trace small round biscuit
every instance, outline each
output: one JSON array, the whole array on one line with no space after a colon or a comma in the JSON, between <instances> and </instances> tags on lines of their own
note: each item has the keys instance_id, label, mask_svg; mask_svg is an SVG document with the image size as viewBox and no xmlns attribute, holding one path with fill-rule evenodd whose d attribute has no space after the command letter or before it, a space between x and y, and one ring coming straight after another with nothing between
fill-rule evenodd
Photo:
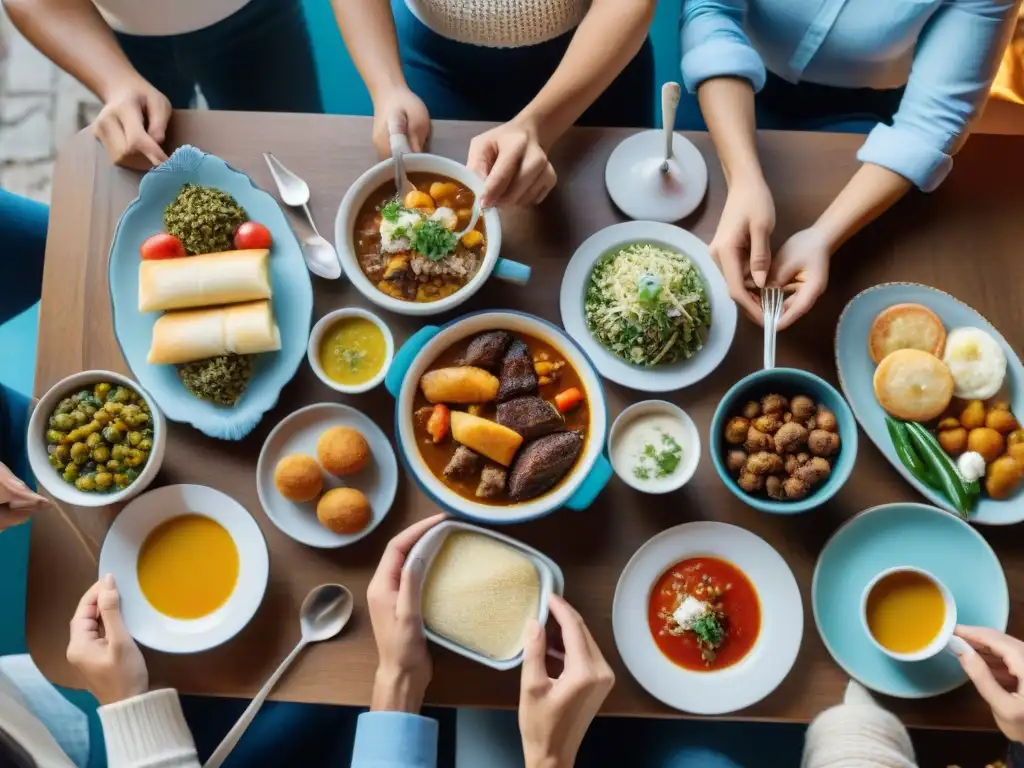
<instances>
[{"instance_id":1,"label":"small round biscuit","mask_svg":"<svg viewBox=\"0 0 1024 768\"><path fill-rule=\"evenodd\" d=\"M313 457L303 454L293 454L284 457L278 462L275 468L274 479L276 487L283 497L292 501L301 502L308 502L318 497L322 489L322 474L321 467Z\"/></svg>"},{"instance_id":2,"label":"small round biscuit","mask_svg":"<svg viewBox=\"0 0 1024 768\"><path fill-rule=\"evenodd\" d=\"M317 516L320 523L329 530L341 534L354 534L364 529L369 523L372 517L372 511L366 496L359 490L347 487L341 487L330 490L322 496L317 505Z\"/></svg>"},{"instance_id":3,"label":"small round biscuit","mask_svg":"<svg viewBox=\"0 0 1024 768\"><path fill-rule=\"evenodd\" d=\"M876 397L884 409L892 416L901 420L924 422L937 418L947 409L952 398L954 386L953 378L947 366L932 354L914 349L903 349L892 352L884 358L876 369L873 382Z\"/></svg>"},{"instance_id":4,"label":"small round biscuit","mask_svg":"<svg viewBox=\"0 0 1024 768\"><path fill-rule=\"evenodd\" d=\"M884 310L875 318L868 336L869 353L873 361L878 365L888 354L901 349L917 349L941 358L946 340L946 333L943 323L935 313L923 305L911 303L904 303L891 306Z\"/></svg>"},{"instance_id":5,"label":"small round biscuit","mask_svg":"<svg viewBox=\"0 0 1024 768\"><path fill-rule=\"evenodd\" d=\"M317 445L317 458L326 471L337 476L351 475L364 469L370 461L371 453L368 443L360 432L352 428L344 426L338 426L327 429L320 435Z\"/></svg>"}]
</instances>

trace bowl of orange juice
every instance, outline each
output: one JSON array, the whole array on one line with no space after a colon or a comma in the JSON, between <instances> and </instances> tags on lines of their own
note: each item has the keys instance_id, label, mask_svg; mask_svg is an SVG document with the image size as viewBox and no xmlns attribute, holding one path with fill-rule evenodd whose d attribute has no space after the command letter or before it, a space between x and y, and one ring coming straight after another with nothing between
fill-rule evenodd
<instances>
[{"instance_id":1,"label":"bowl of orange juice","mask_svg":"<svg viewBox=\"0 0 1024 768\"><path fill-rule=\"evenodd\" d=\"M266 543L257 523L243 506L227 495L210 487L184 484L163 487L139 496L122 510L109 529L99 557L99 575L113 574L120 592L122 612L127 629L139 643L155 650L179 654L201 652L225 643L245 627L262 603L269 575L269 557Z\"/></svg>"}]
</instances>

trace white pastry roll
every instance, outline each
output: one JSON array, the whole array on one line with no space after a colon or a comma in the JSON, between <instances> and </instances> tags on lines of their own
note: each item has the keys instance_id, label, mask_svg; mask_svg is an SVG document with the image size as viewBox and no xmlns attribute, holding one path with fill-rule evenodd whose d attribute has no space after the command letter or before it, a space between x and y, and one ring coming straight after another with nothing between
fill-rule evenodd
<instances>
[{"instance_id":1,"label":"white pastry roll","mask_svg":"<svg viewBox=\"0 0 1024 768\"><path fill-rule=\"evenodd\" d=\"M139 281L139 312L146 312L230 304L270 298L272 293L269 273L268 250L259 249L227 252L163 260L144 260L140 262Z\"/></svg>"},{"instance_id":2,"label":"white pastry roll","mask_svg":"<svg viewBox=\"0 0 1024 768\"><path fill-rule=\"evenodd\" d=\"M151 346L147 360L151 364L181 364L227 354L254 354L279 350L281 346L280 334L271 311L270 302L265 300L220 307L170 312L160 317L154 325Z\"/></svg>"}]
</instances>

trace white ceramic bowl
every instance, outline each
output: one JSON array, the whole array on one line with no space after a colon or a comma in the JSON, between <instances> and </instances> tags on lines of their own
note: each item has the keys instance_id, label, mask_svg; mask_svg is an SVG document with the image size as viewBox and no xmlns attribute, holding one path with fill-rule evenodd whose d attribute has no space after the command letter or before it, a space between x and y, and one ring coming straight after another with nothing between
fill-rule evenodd
<instances>
[{"instance_id":1,"label":"white ceramic bowl","mask_svg":"<svg viewBox=\"0 0 1024 768\"><path fill-rule=\"evenodd\" d=\"M456 521L444 521L427 532L414 546L408 556L404 567L408 569L417 560L421 560L424 574L428 573L434 559L448 535L456 531L470 531L488 536L511 546L529 558L536 567L540 578L540 596L537 619L543 627L548 618L548 601L551 594L563 595L564 589L564 576L560 568L553 560L534 548L508 536L488 529ZM510 658L498 660L488 657L436 633L424 625L425 635L432 641L453 652L498 670L512 669L522 664L523 651Z\"/></svg>"},{"instance_id":2,"label":"white ceramic bowl","mask_svg":"<svg viewBox=\"0 0 1024 768\"><path fill-rule=\"evenodd\" d=\"M646 221L635 221L612 225L593 234L576 251L565 270L560 291L560 311L563 325L570 336L578 342L602 376L621 385L645 392L668 392L691 386L712 373L725 358L732 344L737 324L737 308L729 294L727 285L706 244L690 232L670 224ZM595 264L603 257L625 246L637 243L651 243L685 255L700 272L711 307L711 324L706 334L703 348L687 360L649 367L634 365L615 355L596 340L588 329L584 308L585 295Z\"/></svg>"},{"instance_id":3,"label":"white ceramic bowl","mask_svg":"<svg viewBox=\"0 0 1024 768\"><path fill-rule=\"evenodd\" d=\"M458 515L478 522L507 524L522 522L546 515L563 506L576 510L586 509L605 487L612 473L611 465L602 453L608 426L607 407L602 383L586 355L560 328L538 317L520 312L495 310L468 314L441 327L426 326L413 335L398 351L385 380L386 389L396 398L396 443L401 456L422 490L439 506ZM486 331L499 329L522 333L542 339L559 351L580 376L590 412L590 426L583 452L572 471L551 491L535 499L506 505L484 504L461 496L436 477L425 462L418 447L413 423L414 399L422 375L447 348L460 341Z\"/></svg>"},{"instance_id":4,"label":"white ceramic bowl","mask_svg":"<svg viewBox=\"0 0 1024 768\"><path fill-rule=\"evenodd\" d=\"M245 508L226 494L209 487L185 484L161 487L140 497L124 508L115 519L104 540L99 559L99 575L114 574L121 598L121 608L127 629L138 642L152 649L177 654L200 652L222 644L233 637L246 626L261 604L269 577L269 557L266 543L258 525ZM239 571L235 588L224 604L212 613L197 619L186 620L169 617L156 610L143 595L138 579L137 566L139 552L147 537L156 527L172 518L189 514L199 514L212 519L228 531L238 551Z\"/></svg>"},{"instance_id":5,"label":"white ceramic bowl","mask_svg":"<svg viewBox=\"0 0 1024 768\"><path fill-rule=\"evenodd\" d=\"M333 311L321 318L312 329L307 346L307 357L312 370L322 382L333 390L346 394L357 394L369 391L377 386L383 381L394 355L394 340L389 328L383 320L373 313L357 307L350 307ZM385 358L380 370L373 378L359 385L345 385L331 379L324 370L320 360L319 350L324 334L338 321L350 317L359 317L373 322L382 332L385 342Z\"/></svg>"},{"instance_id":6,"label":"white ceramic bowl","mask_svg":"<svg viewBox=\"0 0 1024 768\"><path fill-rule=\"evenodd\" d=\"M31 415L27 432L26 445L31 469L39 485L54 497L69 504L84 507L103 507L134 498L148 487L159 473L166 447L166 421L151 395L135 381L121 374L103 370L91 370L69 376L56 384L42 396ZM56 469L50 465L46 447L46 434L50 416L62 399L104 381L132 388L143 398L149 407L153 433L153 448L136 481L122 491L110 493L84 492L64 481Z\"/></svg>"},{"instance_id":7,"label":"white ceramic bowl","mask_svg":"<svg viewBox=\"0 0 1024 768\"><path fill-rule=\"evenodd\" d=\"M666 705L694 714L721 715L751 706L772 692L786 678L798 655L803 635L803 608L798 584L784 559L764 540L744 529L723 523L705 521L680 525L663 531L643 544L623 569L613 598L612 617L614 640L627 669L642 687ZM709 556L727 560L744 572L757 592L761 613L761 629L751 650L735 664L718 671L693 672L670 661L658 648L648 624L648 609L652 587L668 568L687 558Z\"/></svg>"},{"instance_id":8,"label":"white ceramic bowl","mask_svg":"<svg viewBox=\"0 0 1024 768\"><path fill-rule=\"evenodd\" d=\"M370 168L349 187L340 205L335 224L335 241L342 266L348 278L361 293L378 306L400 314L422 316L439 314L448 311L469 299L493 273L496 277L521 285L528 281L531 269L523 264L499 258L502 238L499 215L495 208L485 209L481 215L486 231L486 245L483 263L475 276L462 288L450 296L434 302L416 302L400 300L381 292L365 275L360 268L354 246L354 231L357 214L367 198L385 183L394 179L393 160L387 159ZM408 154L403 157L407 172L429 172L449 177L467 186L478 196L482 193L484 184L482 179L462 164L441 155L425 154Z\"/></svg>"},{"instance_id":9,"label":"white ceramic bowl","mask_svg":"<svg viewBox=\"0 0 1024 768\"><path fill-rule=\"evenodd\" d=\"M699 463L701 450L699 431L690 416L683 410L672 403L661 400L648 400L633 404L622 411L615 420L609 433L608 452L615 473L628 485L642 492L654 494L668 493L684 486L692 477ZM623 466L616 460L616 447L625 427L635 419L650 414L663 414L670 417L679 423L685 436L682 458L679 469L664 482L651 482L645 483L636 478L631 467Z\"/></svg>"},{"instance_id":10,"label":"white ceramic bowl","mask_svg":"<svg viewBox=\"0 0 1024 768\"><path fill-rule=\"evenodd\" d=\"M396 496L398 483L398 464L388 437L369 417L352 407L335 403L320 403L301 408L288 416L275 426L266 439L259 455L256 473L258 497L269 519L288 536L306 545L319 548L336 548L355 543L370 534L386 516ZM316 458L318 439L325 430L337 426L346 426L358 430L365 438L370 447L371 461L361 472L340 478L323 471L324 491L343 486L356 488L364 493L371 506L372 517L365 529L353 534L339 534L327 529L318 522L316 511L317 500L301 503L285 499L277 490L274 480L275 468L280 459L289 454L303 453Z\"/></svg>"}]
</instances>

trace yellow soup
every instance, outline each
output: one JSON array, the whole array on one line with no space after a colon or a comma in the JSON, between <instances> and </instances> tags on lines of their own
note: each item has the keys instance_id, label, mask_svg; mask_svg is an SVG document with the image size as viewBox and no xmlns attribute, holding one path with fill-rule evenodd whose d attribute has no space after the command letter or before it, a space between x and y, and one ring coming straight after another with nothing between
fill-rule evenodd
<instances>
[{"instance_id":1,"label":"yellow soup","mask_svg":"<svg viewBox=\"0 0 1024 768\"><path fill-rule=\"evenodd\" d=\"M869 630L880 645L895 653L913 653L924 649L936 638L945 620L945 605L941 591L933 581L919 573L908 571L897 571L882 578L873 588L867 599L866 613Z\"/></svg>"},{"instance_id":2,"label":"yellow soup","mask_svg":"<svg viewBox=\"0 0 1024 768\"><path fill-rule=\"evenodd\" d=\"M380 328L374 322L362 317L351 317L342 319L328 329L321 341L319 353L321 364L327 376L339 384L353 386L365 383L378 374L384 364L386 352L386 341Z\"/></svg>"},{"instance_id":3,"label":"yellow soup","mask_svg":"<svg viewBox=\"0 0 1024 768\"><path fill-rule=\"evenodd\" d=\"M196 619L212 613L225 603L235 588L239 572L239 558L236 546L227 530L210 518L195 513L170 519L153 530L144 542L139 554L137 572L141 590L146 598L156 610L170 617L181 619Z\"/></svg>"}]
</instances>

